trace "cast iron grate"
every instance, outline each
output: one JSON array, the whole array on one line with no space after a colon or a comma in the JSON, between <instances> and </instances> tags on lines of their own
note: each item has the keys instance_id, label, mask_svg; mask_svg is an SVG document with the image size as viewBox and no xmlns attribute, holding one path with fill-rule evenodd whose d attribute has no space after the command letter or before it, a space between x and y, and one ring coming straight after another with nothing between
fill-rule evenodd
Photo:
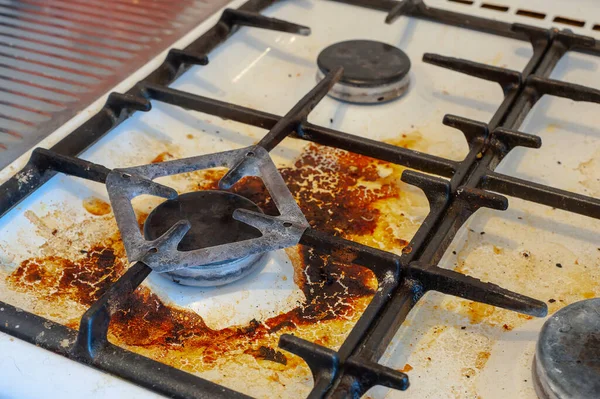
<instances>
[{"instance_id":1,"label":"cast iron grate","mask_svg":"<svg viewBox=\"0 0 600 399\"><path fill-rule=\"evenodd\" d=\"M435 54L424 54L426 62L499 83L505 96L501 104L488 124L447 114L442 123L462 130L469 144L469 153L463 161L453 161L314 125L306 121L308 113L330 88L331 84L320 84L308 94L284 117L172 89L167 86L192 65L205 65L208 61L205 55L226 39L241 25L307 35L308 28L260 15L260 11L276 1L272 0L250 0L237 10L226 10L218 23L184 50L172 50L162 65L125 94L113 93L102 110L49 150L36 148L25 168L0 187L0 218L58 172L104 183L110 170L75 157L136 111L150 111L151 99L271 130L258 144L269 151L289 136L343 149L421 171L405 171L402 180L423 190L430 204L430 212L401 256L379 250L308 228L299 242L324 253L344 253L356 263L373 270L380 288L337 352L290 335L282 335L279 347L301 356L311 368L315 382L309 397L359 397L376 384L402 390L408 388L408 377L403 373L378 364L379 359L411 309L426 291L433 290L538 316L546 315L547 309L544 303L437 266L453 237L468 217L482 207L505 210L509 204L503 194L595 218L600 218L600 200L493 172L495 167L516 146L540 148L540 137L512 130L519 126L536 102L545 94L581 101L600 102L600 91L547 78L566 51L579 51L600 55L600 45L593 39L563 31L547 30L519 24L510 24L429 7L420 0L347 0L342 2L387 12L386 22L390 23L402 15L425 19L531 42L534 52L524 70L519 72ZM138 261L83 315L78 332L0 301L0 330L31 343L119 376L147 388L171 397L244 397L239 393L108 343L107 332L112 314L149 274L152 269ZM340 78L340 70L329 74L330 83Z\"/></svg>"}]
</instances>

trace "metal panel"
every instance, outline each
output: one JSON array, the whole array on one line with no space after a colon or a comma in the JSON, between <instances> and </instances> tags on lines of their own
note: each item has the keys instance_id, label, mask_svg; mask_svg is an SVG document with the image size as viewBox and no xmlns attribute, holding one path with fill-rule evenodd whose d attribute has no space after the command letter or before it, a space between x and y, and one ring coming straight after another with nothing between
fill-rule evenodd
<instances>
[{"instance_id":1,"label":"metal panel","mask_svg":"<svg viewBox=\"0 0 600 399\"><path fill-rule=\"evenodd\" d=\"M0 0L0 170L7 165L156 55L228 2L224 0L209 1L189 0L173 2L164 0L132 2L120 0L101 1L61 0Z\"/></svg>"}]
</instances>

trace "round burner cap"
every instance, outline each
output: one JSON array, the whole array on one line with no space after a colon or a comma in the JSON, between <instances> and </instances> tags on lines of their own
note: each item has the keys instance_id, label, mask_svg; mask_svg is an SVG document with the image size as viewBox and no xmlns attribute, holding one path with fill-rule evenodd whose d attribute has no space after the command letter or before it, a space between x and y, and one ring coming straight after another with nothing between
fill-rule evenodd
<instances>
[{"instance_id":1,"label":"round burner cap","mask_svg":"<svg viewBox=\"0 0 600 399\"><path fill-rule=\"evenodd\" d=\"M542 399L600 398L600 297L575 303L560 310L547 320L542 329L537 344L533 370L534 383L538 397Z\"/></svg>"},{"instance_id":2,"label":"round burner cap","mask_svg":"<svg viewBox=\"0 0 600 399\"><path fill-rule=\"evenodd\" d=\"M318 56L317 63L321 71L326 74L340 65L345 69L340 82L361 87L368 87L379 86L396 82L402 79L408 74L411 64L407 55L400 49L385 43L367 40L352 40L334 44L324 49Z\"/></svg>"},{"instance_id":3,"label":"round burner cap","mask_svg":"<svg viewBox=\"0 0 600 399\"><path fill-rule=\"evenodd\" d=\"M191 223L191 227L178 245L178 250L182 252L211 247L260 237L261 233L255 228L233 218L233 212L237 209L245 209L257 212L263 212L258 206L246 198L230 192L211 190L183 193L173 200L167 200L156 207L148 216L144 224L144 235L147 240L154 240L162 235L179 220L187 220ZM176 270L161 274L182 285L203 286L217 286L232 282L248 274L258 266L258 260L264 255L260 253L224 262L216 263Z\"/></svg>"},{"instance_id":4,"label":"round burner cap","mask_svg":"<svg viewBox=\"0 0 600 399\"><path fill-rule=\"evenodd\" d=\"M330 96L346 101L360 103L373 103L391 100L400 96L405 92L409 82L410 59L402 50L385 43L367 40L352 40L334 44L324 49L318 56L317 63L319 70L317 76L319 80L332 70L340 66L344 67L344 72L339 82L329 91Z\"/></svg>"}]
</instances>

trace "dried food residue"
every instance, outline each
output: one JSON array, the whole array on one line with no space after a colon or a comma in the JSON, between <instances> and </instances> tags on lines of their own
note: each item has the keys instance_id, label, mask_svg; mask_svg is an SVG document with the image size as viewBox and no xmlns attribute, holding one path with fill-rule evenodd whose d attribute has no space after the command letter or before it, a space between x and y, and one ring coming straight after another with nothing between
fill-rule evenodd
<instances>
[{"instance_id":1,"label":"dried food residue","mask_svg":"<svg viewBox=\"0 0 600 399\"><path fill-rule=\"evenodd\" d=\"M174 158L173 154L167 151L164 151L157 155L151 162L152 163L157 163L164 162L168 160L170 160Z\"/></svg>"},{"instance_id":2,"label":"dried food residue","mask_svg":"<svg viewBox=\"0 0 600 399\"><path fill-rule=\"evenodd\" d=\"M93 215L97 216L101 216L109 214L111 212L111 208L110 204L105 201L95 197L90 197L83 200L83 206L86 210L88 212Z\"/></svg>"},{"instance_id":3,"label":"dried food residue","mask_svg":"<svg viewBox=\"0 0 600 399\"><path fill-rule=\"evenodd\" d=\"M146 286L139 287L115 314L110 325L109 338L112 342L160 361L191 372L202 372L224 364L229 357L239 363L244 355L259 361L261 366L274 369L306 367L296 356L277 350L277 339L283 333L292 333L329 347L338 347L377 289L376 278L368 269L351 263L346 255L323 255L307 247L299 246L294 264L296 282L305 295L305 301L289 312L264 320L254 320L247 325L230 327L219 330L209 329L199 315L191 311L166 304ZM282 176L312 226L320 231L352 239L399 253L408 242L401 235L417 229L420 220L410 220L401 212L389 212L389 200L398 202L404 195L399 178L402 168L345 151L310 144L293 166L280 169ZM106 290L126 270L127 260L115 226L114 235L84 250L78 258L52 256L25 260L7 279L7 283L13 290L26 291L44 301L68 300L87 307L100 297ZM245 178L233 187L233 191L254 201L268 214L278 213L260 178ZM187 177L192 190L214 189L223 173L220 169L189 173ZM162 152L152 162L160 162L173 156L170 152ZM78 317L64 322L72 328L78 328ZM99 203L85 200L84 205L93 215L103 215L109 212L92 212L85 203Z\"/></svg>"}]
</instances>

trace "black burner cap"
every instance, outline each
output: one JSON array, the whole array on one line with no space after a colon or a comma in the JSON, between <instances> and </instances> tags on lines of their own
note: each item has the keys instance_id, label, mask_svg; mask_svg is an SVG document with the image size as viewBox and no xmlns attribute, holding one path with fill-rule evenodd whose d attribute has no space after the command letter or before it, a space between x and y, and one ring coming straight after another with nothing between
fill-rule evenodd
<instances>
[{"instance_id":1,"label":"black burner cap","mask_svg":"<svg viewBox=\"0 0 600 399\"><path fill-rule=\"evenodd\" d=\"M318 57L317 62L319 68L325 74L337 67L343 66L344 72L340 82L361 87L374 87L398 82L408 74L411 64L407 55L400 49L385 43L367 40L352 40L334 44L322 50Z\"/></svg>"},{"instance_id":2,"label":"black burner cap","mask_svg":"<svg viewBox=\"0 0 600 399\"><path fill-rule=\"evenodd\" d=\"M258 212L262 212L260 208L251 201L239 195L223 191L209 190L181 194L176 200L167 200L155 208L148 216L144 225L144 234L146 239L154 240L163 234L179 220L187 220L191 223L191 227L178 246L178 250L187 251L256 238L261 236L260 231L242 222L233 219L232 215L235 209L245 209Z\"/></svg>"}]
</instances>

